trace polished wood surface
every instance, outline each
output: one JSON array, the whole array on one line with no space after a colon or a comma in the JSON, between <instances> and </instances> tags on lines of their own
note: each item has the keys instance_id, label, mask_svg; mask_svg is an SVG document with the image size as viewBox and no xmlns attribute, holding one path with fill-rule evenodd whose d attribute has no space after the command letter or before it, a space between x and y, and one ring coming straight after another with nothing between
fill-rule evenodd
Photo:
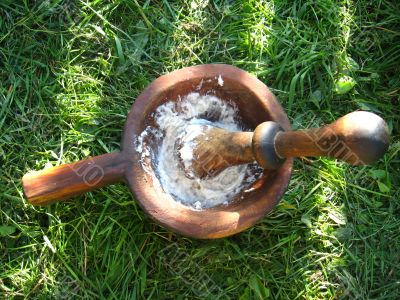
<instances>
[{"instance_id":1,"label":"polished wood surface","mask_svg":"<svg viewBox=\"0 0 400 300\"><path fill-rule=\"evenodd\" d=\"M138 96L129 113L124 128L121 152L107 154L72 164L59 166L52 169L26 174L23 179L24 192L28 200L35 205L43 205L68 198L109 184L126 181L140 206L160 225L187 236L204 239L226 237L242 231L252 226L276 206L283 195L290 179L293 163L292 156L305 155L325 155L319 147L315 148L315 141L330 141L332 135L327 135L327 129L319 129L303 132L290 132L290 123L284 111L276 98L264 84L255 77L236 67L220 64L212 64L185 68L157 78ZM168 101L177 101L190 92L197 92L201 94L212 94L223 100L236 105L243 123L249 130L254 131L259 124L268 121L276 122L285 132L276 135L276 151L283 157L287 157L276 170L265 170L263 176L250 187L248 191L240 193L230 204L203 210L194 210L177 202L171 195L165 193L156 175L143 169L141 162L141 154L135 150L134 142L146 127L154 125L153 113L159 106ZM377 135L384 138L374 140L377 151L371 153L367 137L360 140L355 139L360 133L368 133L373 129L355 131L350 118L336 123L330 129L339 134L341 141L352 141L355 146L351 149L374 155L362 156L364 162L368 162L381 156L387 145L386 137L387 129L386 125L380 121L384 129ZM232 136L219 132L220 139L223 143L220 153L224 153L229 164L240 163L251 160L250 132L244 134L236 133ZM221 75L225 84L220 85L217 79Z\"/></svg>"},{"instance_id":2,"label":"polished wood surface","mask_svg":"<svg viewBox=\"0 0 400 300\"><path fill-rule=\"evenodd\" d=\"M383 119L373 113L362 111L356 111L343 116L333 123L321 128L311 129L292 132L283 132L278 134L275 140L275 148L278 155L282 157L317 156L325 156L339 159L354 165L363 165L370 164L381 158L389 147L389 134L387 125Z\"/></svg>"},{"instance_id":3,"label":"polished wood surface","mask_svg":"<svg viewBox=\"0 0 400 300\"><path fill-rule=\"evenodd\" d=\"M259 123L271 120L277 122L286 130L290 130L290 123L284 111L276 98L264 84L255 77L236 67L220 64L212 64L189 67L162 76L153 81L136 99L128 115L124 128L120 154L106 154L103 159L94 158L104 169L106 175L96 182L101 176L95 176L91 182L95 184L89 186L72 170L76 167L79 171L81 165L88 166L88 162L79 162L72 168L65 166L54 167L57 169L41 171L35 175L27 174L23 180L25 195L32 204L42 205L67 198L115 182L126 181L137 201L144 211L160 225L187 236L204 239L226 237L242 231L252 226L276 206L283 195L291 176L293 160L288 158L279 169L272 172L264 172L263 176L251 186L249 191L240 193L230 204L199 211L194 210L177 202L172 196L164 192L156 176L144 170L140 162L141 154L135 150L134 141L147 126L154 125L153 114L157 107L168 101L176 101L191 92L214 95L225 101L236 105L245 126L253 131ZM220 75L224 79L223 87L217 82Z\"/></svg>"},{"instance_id":4,"label":"polished wood surface","mask_svg":"<svg viewBox=\"0 0 400 300\"><path fill-rule=\"evenodd\" d=\"M240 193L230 204L203 210L194 210L177 202L172 196L164 192L155 174L143 169L141 162L141 154L135 150L135 141L146 127L154 125L153 114L158 107L168 101L178 101L188 93L197 92L202 95L211 94L227 102L232 103L237 107L244 126L252 130L260 123L270 120L277 122L286 130L290 130L290 123L282 107L268 88L255 77L237 67L221 64L212 64L189 67L162 76L153 81L136 99L129 113L125 124L121 146L121 153L108 154L72 164L55 167L51 169L25 175L23 179L24 192L29 202L35 205L44 205L57 201L67 199L80 194L112 183L126 181L139 205L152 219L162 226L184 235L197 238L206 239L226 237L242 231L252 226L276 206L284 193L289 182L293 164L293 159L286 160L282 167L272 172L265 171L262 177L249 187L248 191ZM101 178L100 173L92 178L89 186L76 171L94 163L105 170L105 176ZM219 75L223 78L224 84L218 84Z\"/></svg>"},{"instance_id":5,"label":"polished wood surface","mask_svg":"<svg viewBox=\"0 0 400 300\"><path fill-rule=\"evenodd\" d=\"M275 121L285 130L290 130L290 123L283 109L276 98L266 86L255 77L240 69L232 66L219 64L213 64L190 67L178 70L158 78L139 95L132 107L125 125L122 147L124 152L128 153L133 162L127 169L126 178L132 191L142 208L160 225L187 236L205 239L226 237L242 231L252 226L274 208L286 190L292 171L293 159L287 159L281 167L271 172L265 171L262 177L251 186L247 192L242 192L228 205L223 205L209 209L197 211L180 204L170 195L165 193L159 183L158 179L145 171L140 164L140 153L136 152L132 146L132 139L140 134L148 125L155 125L151 116L158 106L168 101L178 101L183 96L191 92L197 92L201 94L212 94L223 100L236 105L244 126L252 131L261 123L267 121ZM220 75L224 81L223 86L219 85L217 79Z\"/></svg>"},{"instance_id":6,"label":"polished wood surface","mask_svg":"<svg viewBox=\"0 0 400 300\"><path fill-rule=\"evenodd\" d=\"M29 202L34 205L47 205L57 201L64 200L98 188L107 185L117 182L122 181L126 165L126 162L122 155L119 151L90 158L77 162L69 164L65 164L40 171L36 171L25 174L22 179L22 182L25 195Z\"/></svg>"},{"instance_id":7,"label":"polished wood surface","mask_svg":"<svg viewBox=\"0 0 400 300\"><path fill-rule=\"evenodd\" d=\"M200 175L201 178L208 176L214 176L216 175L229 166L246 163L254 160L252 149L252 132L231 132L218 128L211 128L205 130L203 134L198 137L193 153L194 158L191 164L191 168L195 174Z\"/></svg>"},{"instance_id":8,"label":"polished wood surface","mask_svg":"<svg viewBox=\"0 0 400 300\"><path fill-rule=\"evenodd\" d=\"M339 159L354 165L361 165L370 164L381 158L387 150L389 143L389 134L387 125L383 119L373 113L361 111L356 111L343 116L333 123L323 127L297 131L276 131L271 136L271 131L262 131L264 127L271 128L271 122L266 122L259 125L253 134L249 132L231 132L221 129L208 129L195 140L193 154L194 158L192 164L194 173L202 178L217 174L227 167L256 161L262 166L270 169L279 168L283 162L283 158L306 156L325 156ZM269 163L273 159L278 159L279 163ZM265 145L271 145L268 149Z\"/></svg>"}]
</instances>

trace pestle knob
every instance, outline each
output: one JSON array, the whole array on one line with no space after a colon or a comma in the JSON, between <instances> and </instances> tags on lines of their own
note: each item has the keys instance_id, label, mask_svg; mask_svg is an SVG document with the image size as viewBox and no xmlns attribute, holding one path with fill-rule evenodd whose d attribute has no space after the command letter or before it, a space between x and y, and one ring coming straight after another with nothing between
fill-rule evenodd
<instances>
[{"instance_id":1,"label":"pestle knob","mask_svg":"<svg viewBox=\"0 0 400 300\"><path fill-rule=\"evenodd\" d=\"M190 167L190 172L202 178L216 175L227 167L240 164L253 162L255 160L265 169L273 170L279 168L286 158L306 156L325 156L339 159L354 165L363 165L372 163L382 157L388 148L389 142L388 127L384 120L375 114L368 112L358 111L347 114L336 121L323 127L296 131L283 131L277 123L270 121L260 124L253 133L249 132L231 132L221 129L207 126L202 133L196 137L193 149L193 157ZM187 165L184 172L188 171Z\"/></svg>"},{"instance_id":2,"label":"pestle knob","mask_svg":"<svg viewBox=\"0 0 400 300\"><path fill-rule=\"evenodd\" d=\"M373 113L362 111L357 111L348 114L340 118L334 122L321 128L312 129L290 132L282 132L276 136L275 143L277 154L281 157L318 156L325 156L339 159L354 165L365 165L373 163L382 157L387 150L389 145L389 132L386 122L380 117Z\"/></svg>"}]
</instances>

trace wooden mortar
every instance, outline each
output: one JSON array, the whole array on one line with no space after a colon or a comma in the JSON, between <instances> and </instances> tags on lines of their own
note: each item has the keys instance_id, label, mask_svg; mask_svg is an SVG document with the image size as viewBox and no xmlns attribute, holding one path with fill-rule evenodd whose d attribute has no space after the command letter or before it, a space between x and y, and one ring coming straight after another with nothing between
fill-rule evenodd
<instances>
[{"instance_id":1,"label":"wooden mortar","mask_svg":"<svg viewBox=\"0 0 400 300\"><path fill-rule=\"evenodd\" d=\"M113 183L124 182L129 186L140 206L160 225L187 236L198 238L219 238L235 234L252 226L274 207L280 200L289 182L292 170L293 158L286 159L274 170L266 170L261 178L253 184L249 190L240 194L228 205L197 211L178 203L168 194L164 192L156 177L144 170L140 162L141 155L135 149L134 141L148 125L152 125L154 121L151 116L157 107L168 101L177 101L181 97L193 92L214 95L225 101L230 101L237 105L240 115L247 127L253 130L260 124L267 121L276 122L285 132L290 130L289 120L276 98L264 84L255 77L236 67L220 64L212 64L184 68L157 78L141 93L134 103L127 117L121 144L121 151L94 157L74 163L62 165L45 170L26 174L22 179L25 196L32 205L45 205L72 197ZM223 85L218 84L219 75L223 80Z\"/></svg>"}]
</instances>

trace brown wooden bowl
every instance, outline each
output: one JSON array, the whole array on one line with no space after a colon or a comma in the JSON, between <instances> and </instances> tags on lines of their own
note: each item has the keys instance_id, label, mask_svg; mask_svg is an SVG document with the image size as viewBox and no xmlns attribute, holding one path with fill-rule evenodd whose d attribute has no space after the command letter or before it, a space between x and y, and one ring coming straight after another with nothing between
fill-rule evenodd
<instances>
[{"instance_id":1,"label":"brown wooden bowl","mask_svg":"<svg viewBox=\"0 0 400 300\"><path fill-rule=\"evenodd\" d=\"M201 94L212 94L226 101L232 101L238 106L240 115L244 123L251 129L255 129L258 124L271 120L279 123L284 130L290 130L290 123L284 111L276 98L264 84L255 77L240 69L229 65L219 64L210 64L184 68L157 78L141 93L134 103L129 114L124 128L121 152L114 152L75 163L56 167L43 171L26 174L23 179L24 192L28 200L34 205L43 205L68 198L99 187L122 181L127 183L141 207L159 224L183 235L198 238L219 238L235 234L252 226L274 207L280 200L289 182L292 170L293 158L288 158L279 169L264 174L260 179L253 184L251 191L242 194L232 203L198 211L185 206L175 201L172 196L164 192L156 176L152 176L141 167L140 155L135 149L135 140L153 120L151 115L157 107L168 101L176 101L181 97L195 91ZM225 84L219 85L217 79L221 75Z\"/></svg>"}]
</instances>

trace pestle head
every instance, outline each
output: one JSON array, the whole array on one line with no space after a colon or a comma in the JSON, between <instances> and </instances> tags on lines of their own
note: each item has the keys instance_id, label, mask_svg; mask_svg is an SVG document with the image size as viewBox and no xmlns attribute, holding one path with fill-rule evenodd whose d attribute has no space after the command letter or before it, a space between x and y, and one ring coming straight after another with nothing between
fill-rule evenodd
<instances>
[{"instance_id":1,"label":"pestle head","mask_svg":"<svg viewBox=\"0 0 400 300\"><path fill-rule=\"evenodd\" d=\"M204 134L206 130L212 128L211 126L207 125L197 124L193 124L186 127L183 133L177 137L175 144L175 148L176 154L181 167L184 171L185 176L191 179L195 178L198 175L196 170L203 169L202 166L206 167L208 160L206 159L207 155L205 152L210 152L207 148L207 144L201 146L201 152L195 151L195 147L199 147L199 144L206 143L208 139L207 137L200 138ZM205 176L202 174L201 178Z\"/></svg>"},{"instance_id":2,"label":"pestle head","mask_svg":"<svg viewBox=\"0 0 400 300\"><path fill-rule=\"evenodd\" d=\"M186 129L183 135L179 136L175 144L175 149L183 170L188 178L206 178L216 176L225 169L231 166L253 162L254 158L252 150L252 132L246 132L230 131L208 125L189 125Z\"/></svg>"}]
</instances>

